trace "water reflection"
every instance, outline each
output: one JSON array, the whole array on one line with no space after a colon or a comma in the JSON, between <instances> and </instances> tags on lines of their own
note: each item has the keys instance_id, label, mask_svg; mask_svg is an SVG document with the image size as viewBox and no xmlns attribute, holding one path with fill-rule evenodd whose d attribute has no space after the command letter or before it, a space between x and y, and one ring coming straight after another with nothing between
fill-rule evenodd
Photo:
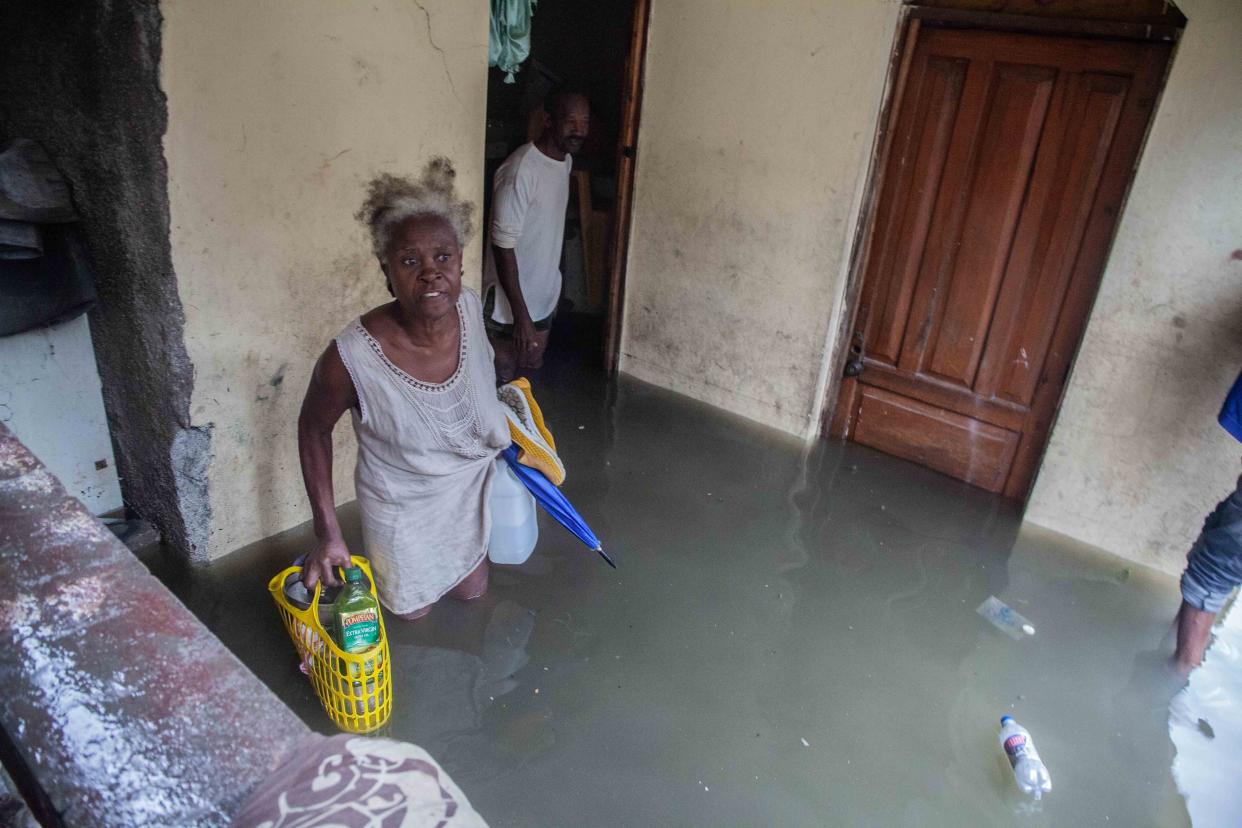
<instances>
[{"instance_id":1,"label":"water reflection","mask_svg":"<svg viewBox=\"0 0 1242 828\"><path fill-rule=\"evenodd\" d=\"M508 723L498 735L488 730L486 718L490 708L507 705L506 697L522 686L516 675L530 662L526 648L535 626L535 614L508 599L496 603L481 635L467 635L445 640L450 646L428 646L400 642L408 637L399 630L390 643L394 668L394 697L401 700L394 708L389 730L402 738L414 741L436 755L454 776L473 777L519 758L527 759L550 747L555 737L538 717L517 723Z\"/></svg>"}]
</instances>

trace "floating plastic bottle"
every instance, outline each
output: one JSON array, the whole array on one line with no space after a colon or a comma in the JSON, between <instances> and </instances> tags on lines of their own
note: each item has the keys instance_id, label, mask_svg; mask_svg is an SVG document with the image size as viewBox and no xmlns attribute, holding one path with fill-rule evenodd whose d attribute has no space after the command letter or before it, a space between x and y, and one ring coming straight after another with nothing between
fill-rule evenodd
<instances>
[{"instance_id":1,"label":"floating plastic bottle","mask_svg":"<svg viewBox=\"0 0 1242 828\"><path fill-rule=\"evenodd\" d=\"M488 505L491 513L491 526L488 549L489 558L493 563L514 565L524 563L530 556L538 540L538 528L535 500L531 493L512 471L504 459L496 460L497 466Z\"/></svg>"},{"instance_id":2,"label":"floating plastic bottle","mask_svg":"<svg viewBox=\"0 0 1242 828\"><path fill-rule=\"evenodd\" d=\"M1052 788L1050 776L1036 749L1029 732L1010 716L1006 715L1001 718L1000 743L1011 765L1017 785L1026 794L1037 800L1045 793L1051 792Z\"/></svg>"}]
</instances>

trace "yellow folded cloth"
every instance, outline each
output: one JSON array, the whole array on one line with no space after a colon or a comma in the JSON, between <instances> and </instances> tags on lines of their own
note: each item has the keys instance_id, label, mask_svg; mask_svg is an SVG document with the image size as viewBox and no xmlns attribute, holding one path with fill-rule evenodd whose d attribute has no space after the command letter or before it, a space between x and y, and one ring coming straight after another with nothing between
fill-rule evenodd
<instances>
[{"instance_id":1,"label":"yellow folded cloth","mask_svg":"<svg viewBox=\"0 0 1242 828\"><path fill-rule=\"evenodd\" d=\"M499 400L505 405L512 441L518 448L518 462L540 471L555 485L559 486L564 482L566 475L565 467L557 454L554 440L544 421L542 413L533 395L529 381L523 377L501 386L497 391Z\"/></svg>"}]
</instances>

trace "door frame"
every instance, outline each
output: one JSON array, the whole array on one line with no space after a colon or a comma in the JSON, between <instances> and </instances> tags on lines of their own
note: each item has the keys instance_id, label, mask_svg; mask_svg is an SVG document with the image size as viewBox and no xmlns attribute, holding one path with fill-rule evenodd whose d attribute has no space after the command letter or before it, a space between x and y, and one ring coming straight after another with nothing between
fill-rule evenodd
<instances>
[{"instance_id":1,"label":"door frame","mask_svg":"<svg viewBox=\"0 0 1242 828\"><path fill-rule=\"evenodd\" d=\"M651 5L651 0L634 0L630 38L630 47L627 55L622 94L622 116L617 149L617 192L608 258L607 297L603 360L606 376L611 377L617 373L624 309L625 283L632 219L638 136L644 86Z\"/></svg>"},{"instance_id":2,"label":"door frame","mask_svg":"<svg viewBox=\"0 0 1242 828\"><path fill-rule=\"evenodd\" d=\"M848 439L849 413L856 402L859 384L847 375L847 366L854 355L861 353L861 343L856 341L856 328L863 283L872 249L877 211L897 118L919 32L926 27L954 28L1120 40L1172 43L1172 49L1142 143L1147 141L1186 20L1175 8L1167 23L1032 16L975 10L970 0L961 0L955 4L969 8L949 8L955 0L941 0L942 6L905 5L901 9L880 113L855 233L834 346L829 358L829 372L820 424L821 438ZM1053 408L1047 436L1051 436L1098 292L1098 281L1087 303L1078 340L1074 343L1061 393ZM1047 447L1047 438L1039 449L1027 489L1017 498L1025 505ZM1117 224L1119 228L1133 182L1133 174L1121 201ZM1116 235L1116 226L1103 262L1106 269ZM1141 148L1137 159L1140 164L1144 153Z\"/></svg>"}]
</instances>

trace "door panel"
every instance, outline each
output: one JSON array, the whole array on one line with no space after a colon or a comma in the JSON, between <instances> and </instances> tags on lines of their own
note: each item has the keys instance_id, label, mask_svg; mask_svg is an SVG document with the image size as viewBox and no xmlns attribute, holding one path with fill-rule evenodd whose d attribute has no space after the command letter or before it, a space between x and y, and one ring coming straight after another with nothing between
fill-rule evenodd
<instances>
[{"instance_id":1,"label":"door panel","mask_svg":"<svg viewBox=\"0 0 1242 828\"><path fill-rule=\"evenodd\" d=\"M1001 491L1018 442L1019 434L915 400L875 388L865 387L862 391L854 438L858 442L924 465L994 492Z\"/></svg>"},{"instance_id":2,"label":"door panel","mask_svg":"<svg viewBox=\"0 0 1242 828\"><path fill-rule=\"evenodd\" d=\"M926 355L914 352L905 363L924 368L926 373L970 387L976 373L1027 182L1043 126L1055 74L1045 67L998 66L994 71L991 107L977 151L975 179L968 185L968 203L958 241L951 252L952 262L946 269L945 284L936 286L935 295L945 297L932 312L932 324L919 323L931 332ZM907 332L907 339L916 350L921 342Z\"/></svg>"},{"instance_id":3,"label":"door panel","mask_svg":"<svg viewBox=\"0 0 1242 828\"><path fill-rule=\"evenodd\" d=\"M868 281L864 288L864 304L877 308L879 315L866 347L869 356L876 360L896 365L909 312L910 301L930 223L939 180L944 171L953 126L956 121L968 65L966 61L931 59L922 82L927 87L917 105L907 113L902 134L907 137L894 154L899 173L887 179L882 203L889 209L881 211L877 230L892 242L877 252L876 278Z\"/></svg>"},{"instance_id":4,"label":"door panel","mask_svg":"<svg viewBox=\"0 0 1242 828\"><path fill-rule=\"evenodd\" d=\"M914 48L883 173L856 320L854 342L861 345L861 374L844 380L834 421L840 434L1015 498L1027 494L1098 282L1169 53L1167 45L965 30L921 29Z\"/></svg>"},{"instance_id":5,"label":"door panel","mask_svg":"<svg viewBox=\"0 0 1242 828\"><path fill-rule=\"evenodd\" d=\"M1036 173L1031 202L1044 207L1031 209L1011 254L1002 300L993 323L997 331L976 389L982 394L1030 406L1045 358L1056 317L1066 293L1072 262L1068 256L1081 248L1082 238L1115 133L1128 85L1122 78L1094 75L1077 79L1069 96L1075 103L1064 118L1050 130L1056 135L1069 130L1058 158L1048 160Z\"/></svg>"},{"instance_id":6,"label":"door panel","mask_svg":"<svg viewBox=\"0 0 1242 828\"><path fill-rule=\"evenodd\" d=\"M643 89L651 0L633 0L629 49L627 55L621 103L621 120L617 151L616 199L613 222L609 232L607 305L604 345L604 367L609 378L616 374L619 360L624 304L624 289L633 208L637 145Z\"/></svg>"}]
</instances>

